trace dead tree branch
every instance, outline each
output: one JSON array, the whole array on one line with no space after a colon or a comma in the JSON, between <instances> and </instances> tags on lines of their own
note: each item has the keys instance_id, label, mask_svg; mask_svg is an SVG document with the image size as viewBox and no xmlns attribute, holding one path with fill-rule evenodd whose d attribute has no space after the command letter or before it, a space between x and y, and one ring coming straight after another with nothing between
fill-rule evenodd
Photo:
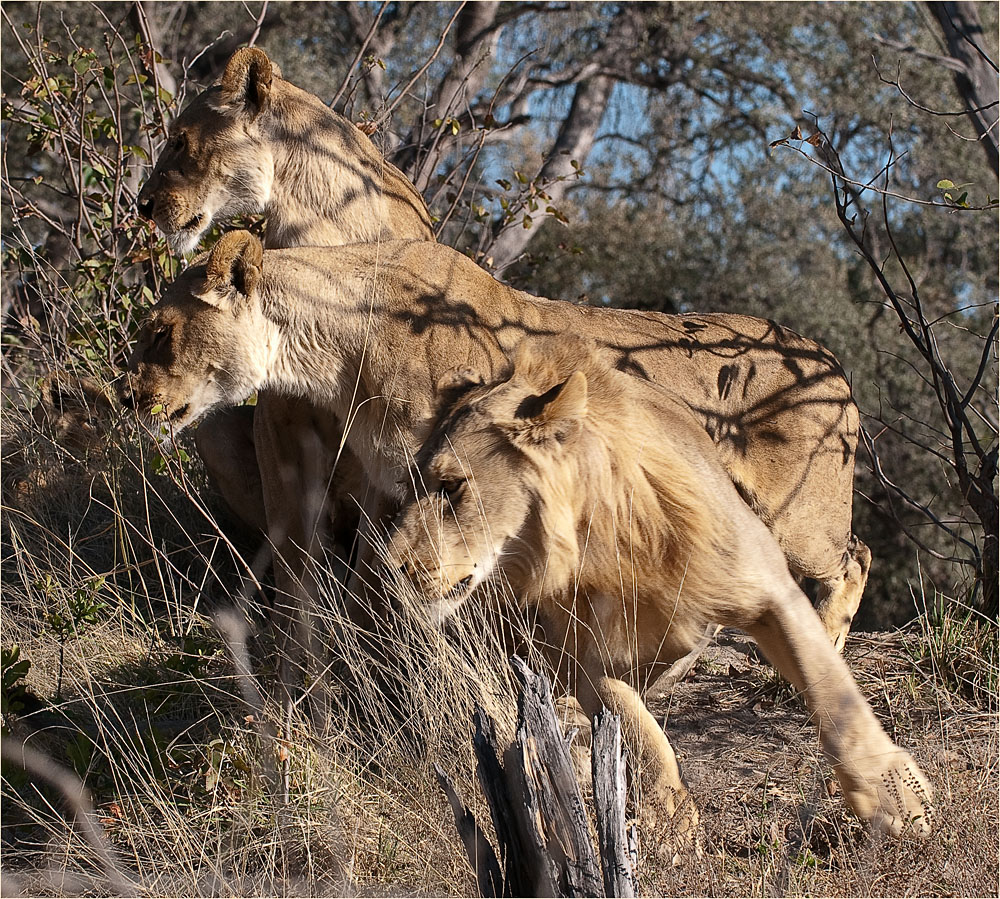
<instances>
[{"instance_id":1,"label":"dead tree branch","mask_svg":"<svg viewBox=\"0 0 1000 899\"><path fill-rule=\"evenodd\" d=\"M955 473L960 495L983 529L980 546L962 539L970 555L962 561L973 569L983 611L995 621L997 617L998 561L997 555L998 517L996 484L998 457L997 429L974 406L984 378L991 365L995 366L998 323L995 317L982 343L976 372L963 389L954 370L944 356L934 324L942 320L929 318L922 302L918 286L897 243L889 216L888 198L892 167L897 158L889 135L889 157L882 171L883 184L876 193L881 199L881 225L905 283L905 288L892 284L884 260L874 256L864 235L870 211L861 205L862 195L850 187L861 182L846 175L841 159L825 132L819 130L805 141L815 148L819 165L831 174L832 192L839 221L875 279L898 320L902 332L923 362L923 373L932 390L941 415L947 449L947 464ZM944 527L941 519L884 475L873 440L865 441L874 458L874 470L884 488L924 514L925 519L937 527ZM954 537L952 528L943 529Z\"/></svg>"},{"instance_id":2,"label":"dead tree branch","mask_svg":"<svg viewBox=\"0 0 1000 899\"><path fill-rule=\"evenodd\" d=\"M476 708L473 744L477 760L477 775L489 806L500 853L495 853L486 836L444 772L435 765L437 778L451 805L461 839L483 896L635 896L635 832L625 830L626 793L620 719L606 712L595 719L592 755L595 806L604 888L591 839L588 820L570 756L553 707L550 686L544 675L535 675L520 658L511 659L518 682L518 723L513 744L501 751L493 721L481 708Z\"/></svg>"}]
</instances>

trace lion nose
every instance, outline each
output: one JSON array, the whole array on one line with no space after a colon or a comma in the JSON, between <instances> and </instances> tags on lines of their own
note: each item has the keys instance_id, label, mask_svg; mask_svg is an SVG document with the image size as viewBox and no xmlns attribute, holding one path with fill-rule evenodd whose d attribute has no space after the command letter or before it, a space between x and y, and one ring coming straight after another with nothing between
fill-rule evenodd
<instances>
[{"instance_id":1,"label":"lion nose","mask_svg":"<svg viewBox=\"0 0 1000 899\"><path fill-rule=\"evenodd\" d=\"M153 203L152 199L144 199L141 194L137 202L138 213L144 218L152 220L153 210Z\"/></svg>"}]
</instances>

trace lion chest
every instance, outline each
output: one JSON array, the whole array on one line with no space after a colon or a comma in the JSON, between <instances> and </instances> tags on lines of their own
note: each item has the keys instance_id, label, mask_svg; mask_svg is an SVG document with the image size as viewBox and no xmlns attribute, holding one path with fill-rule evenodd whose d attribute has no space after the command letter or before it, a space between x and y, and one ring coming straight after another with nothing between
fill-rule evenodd
<instances>
[{"instance_id":1,"label":"lion chest","mask_svg":"<svg viewBox=\"0 0 1000 899\"><path fill-rule=\"evenodd\" d=\"M587 670L600 670L626 681L634 681L638 672L643 680L651 673L655 674L689 652L697 643L708 621L696 611L674 602L670 596L663 594L652 597L638 597L606 593L578 594L558 600L554 599L539 603L537 611L547 645L565 648Z\"/></svg>"}]
</instances>

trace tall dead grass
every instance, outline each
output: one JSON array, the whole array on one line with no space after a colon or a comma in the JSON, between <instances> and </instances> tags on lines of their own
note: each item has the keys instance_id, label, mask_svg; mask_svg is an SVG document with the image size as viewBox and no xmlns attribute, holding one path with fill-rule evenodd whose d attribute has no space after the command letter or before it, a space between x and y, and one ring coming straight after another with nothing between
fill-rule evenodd
<instances>
[{"instance_id":1,"label":"tall dead grass","mask_svg":"<svg viewBox=\"0 0 1000 899\"><path fill-rule=\"evenodd\" d=\"M301 662L311 678L290 720L274 702L275 644L268 624L273 593L256 588L266 574L253 566L256 547L231 542L208 510L211 500L196 462L170 461L160 474L152 473L148 445L126 420L106 422L113 437L81 451L68 451L31 415L12 405L4 411L5 479L3 518L3 646L16 646L31 670L7 691L27 701L5 717L7 747L22 742L85 781L124 878L142 895L229 895L342 894L366 889L466 893L471 882L444 804L428 771L433 759L471 782L470 726L474 701L511 728L513 693L501 643L483 615L460 621L447 636L430 631L406 611L382 622L379 637L393 648L380 664L367 651L368 640L345 613L340 588L321 564L311 624L321 650ZM107 885L104 869L68 815L60 792L7 760L4 766L4 890L67 895ZM284 802L274 784L283 774L289 781L289 801ZM387 696L387 682L401 692Z\"/></svg>"},{"instance_id":2,"label":"tall dead grass","mask_svg":"<svg viewBox=\"0 0 1000 899\"><path fill-rule=\"evenodd\" d=\"M97 441L72 446L22 400L3 408L2 642L32 664L25 678L5 677L2 849L4 894L63 895L117 891L149 896L419 894L472 895L476 887L430 769L436 761L453 776L481 822L489 819L475 783L470 735L473 704L484 705L508 737L514 728L514 688L497 622L499 598L467 608L444 633L425 628L401 585L391 584L393 612L381 617L376 638L391 650L379 659L367 651L372 639L347 616L335 558L321 559L313 575L320 588L309 615L313 641L296 649L306 691L288 719L275 699L277 654L270 624L275 597L255 542L232 538L195 458L159 460L129 419L104 409ZM639 883L648 894L988 894L996 885L997 757L994 654L963 617L923 615L917 628L885 645L852 640L852 663L871 702L893 736L913 751L937 787L942 825L928 844L880 842L862 830L835 793L802 703L751 656L708 658L674 696L652 699L680 753L709 838L707 857L664 868L652 846L644 845ZM113 871L59 777L34 774L12 760L22 743L89 791L95 821L113 853ZM721 723L725 734L717 745L702 738Z\"/></svg>"}]
</instances>

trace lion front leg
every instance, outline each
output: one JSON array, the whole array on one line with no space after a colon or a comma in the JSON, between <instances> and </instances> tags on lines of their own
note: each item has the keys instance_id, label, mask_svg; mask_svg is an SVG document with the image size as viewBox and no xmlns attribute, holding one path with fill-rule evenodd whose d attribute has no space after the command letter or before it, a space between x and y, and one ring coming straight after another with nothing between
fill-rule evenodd
<instances>
[{"instance_id":1,"label":"lion front leg","mask_svg":"<svg viewBox=\"0 0 1000 899\"><path fill-rule=\"evenodd\" d=\"M267 528L263 490L253 434L255 407L243 406L224 409L214 413L200 424L195 434L195 442L210 479L219 493L240 522L256 534L265 533Z\"/></svg>"},{"instance_id":2,"label":"lion front leg","mask_svg":"<svg viewBox=\"0 0 1000 899\"><path fill-rule=\"evenodd\" d=\"M274 552L276 596L274 622L278 648L278 678L287 712L291 710L301 692L304 679L316 662L317 650L313 636L312 618L318 588L313 578L313 566L327 525L326 514L332 459L312 420L311 406L304 401L261 393L254 419L254 436L266 515L267 533Z\"/></svg>"},{"instance_id":3,"label":"lion front leg","mask_svg":"<svg viewBox=\"0 0 1000 899\"><path fill-rule=\"evenodd\" d=\"M579 673L575 693L584 711L591 720L604 707L621 718L623 740L629 752L629 774L640 795L639 816L644 829L656 836L666 857L677 863L680 851L691 850L700 855L698 836L698 812L683 781L674 751L664 732L650 712L638 692L627 683L599 672Z\"/></svg>"},{"instance_id":4,"label":"lion front leg","mask_svg":"<svg viewBox=\"0 0 1000 899\"><path fill-rule=\"evenodd\" d=\"M816 719L824 752L833 766L849 803L856 813L882 831L894 835L910 833L924 837L930 832L932 789L911 756L891 742L862 695L846 663L831 644L821 622L805 595L789 579L783 594L768 603L756 622L746 628L775 667L803 693Z\"/></svg>"}]
</instances>

